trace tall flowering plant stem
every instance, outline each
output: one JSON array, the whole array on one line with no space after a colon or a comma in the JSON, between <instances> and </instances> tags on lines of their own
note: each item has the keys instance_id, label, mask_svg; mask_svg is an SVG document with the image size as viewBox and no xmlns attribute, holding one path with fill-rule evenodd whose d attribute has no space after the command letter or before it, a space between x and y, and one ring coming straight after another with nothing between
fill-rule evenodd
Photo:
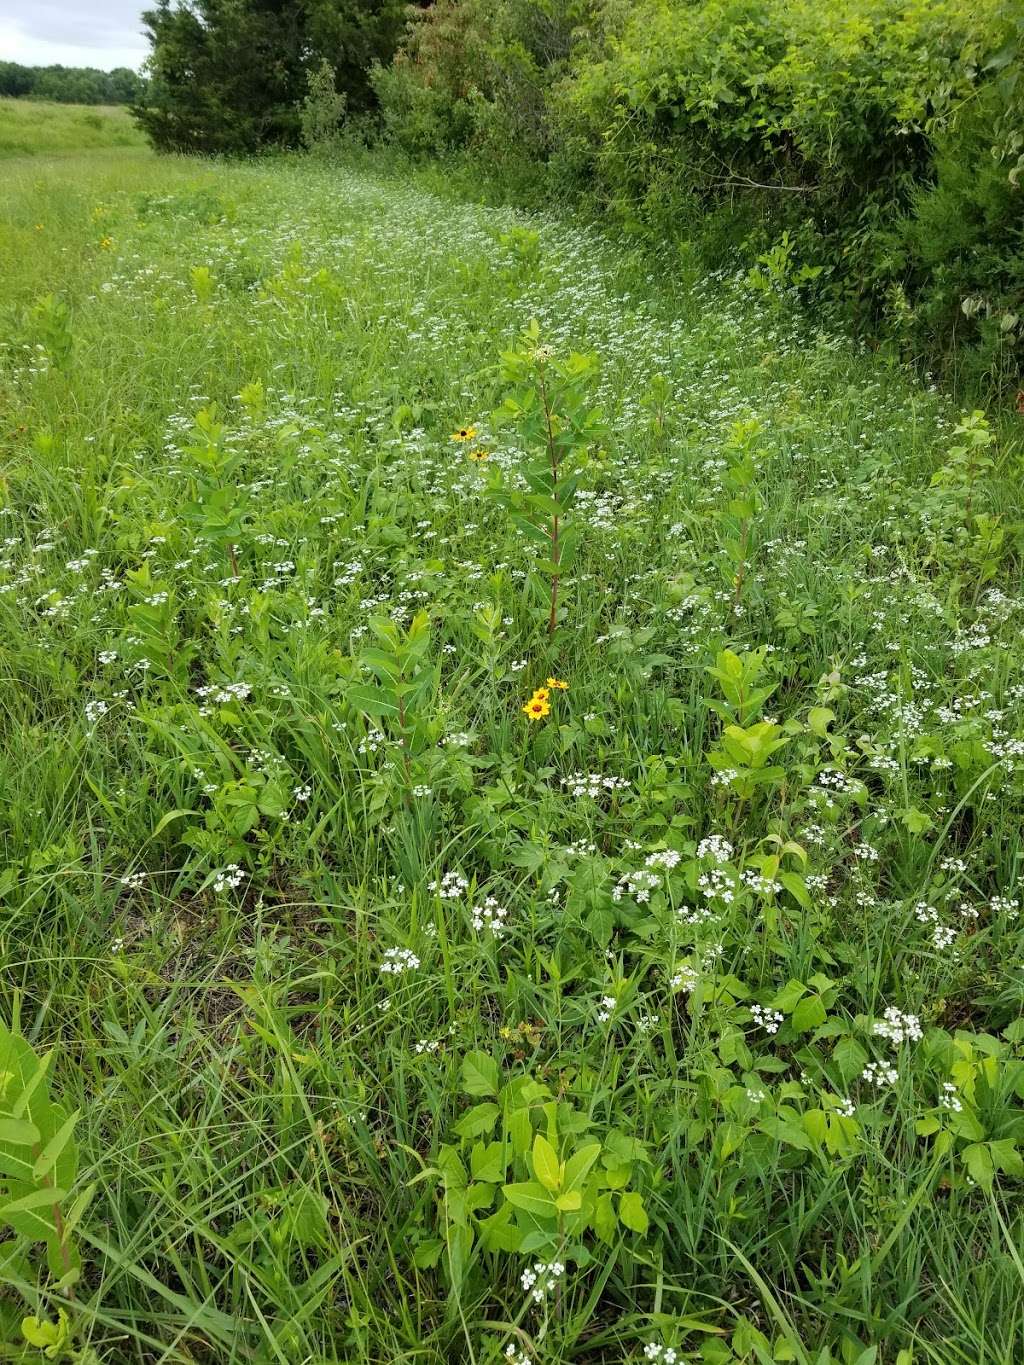
<instances>
[{"instance_id":1,"label":"tall flowering plant stem","mask_svg":"<svg viewBox=\"0 0 1024 1365\"><path fill-rule=\"evenodd\" d=\"M511 386L493 419L496 426L514 427L522 445L523 461L514 480L507 480L497 470L487 491L508 506L514 524L535 548L531 578L544 605L536 610L550 638L554 636L564 609L560 607L560 589L574 561L580 538L580 527L571 512L591 455L606 435L601 413L591 400L600 364L596 355L571 352L561 357L541 341L539 324L533 319L516 348L502 355L500 369L502 380Z\"/></svg>"}]
</instances>

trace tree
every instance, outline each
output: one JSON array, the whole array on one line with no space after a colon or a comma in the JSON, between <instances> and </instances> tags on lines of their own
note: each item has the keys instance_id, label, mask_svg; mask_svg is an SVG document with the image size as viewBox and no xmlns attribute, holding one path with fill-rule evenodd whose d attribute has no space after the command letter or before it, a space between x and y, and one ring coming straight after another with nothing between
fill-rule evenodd
<instances>
[{"instance_id":1,"label":"tree","mask_svg":"<svg viewBox=\"0 0 1024 1365\"><path fill-rule=\"evenodd\" d=\"M144 12L143 21L152 46L147 90L132 112L158 149L197 152L254 152L271 145L296 145L300 134L299 106L307 90L307 76L328 62L349 110L365 110L373 101L367 73L374 60L389 60L403 31L404 0L175 0L158 0L157 8Z\"/></svg>"},{"instance_id":2,"label":"tree","mask_svg":"<svg viewBox=\"0 0 1024 1365\"><path fill-rule=\"evenodd\" d=\"M90 104L122 104L137 101L142 93L143 81L136 73L126 68L117 68L109 72L93 68L68 67L57 65L46 67L30 67L7 61L0 63L0 96Z\"/></svg>"}]
</instances>

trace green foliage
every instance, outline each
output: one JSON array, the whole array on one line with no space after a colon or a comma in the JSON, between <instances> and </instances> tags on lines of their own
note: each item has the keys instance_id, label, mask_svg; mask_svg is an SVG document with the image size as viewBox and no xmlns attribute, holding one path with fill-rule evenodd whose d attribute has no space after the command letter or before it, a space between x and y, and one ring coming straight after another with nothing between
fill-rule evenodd
<instances>
[{"instance_id":1,"label":"green foliage","mask_svg":"<svg viewBox=\"0 0 1024 1365\"><path fill-rule=\"evenodd\" d=\"M587 205L655 241L689 242L712 266L745 258L751 287L773 301L799 294L839 312L873 338L880 334L973 388L1016 384L1024 341L1024 279L1019 230L1024 21L1006 0L848 0L823 6L811 0L643 0L639 4L469 0L441 0L418 14L392 66L374 75L387 131L396 143L413 154L443 155L464 147L492 180L511 159L529 163L549 194L573 193Z\"/></svg>"},{"instance_id":2,"label":"green foliage","mask_svg":"<svg viewBox=\"0 0 1024 1365\"><path fill-rule=\"evenodd\" d=\"M68 1291L78 1278L81 1264L73 1235L92 1194L89 1189L72 1199L79 1164L74 1132L80 1113L69 1113L49 1096L52 1052L40 1057L23 1037L0 1022L0 1223L15 1234L15 1240L5 1244L5 1257L0 1279L21 1273L25 1244L45 1243L47 1267L58 1289Z\"/></svg>"},{"instance_id":3,"label":"green foliage","mask_svg":"<svg viewBox=\"0 0 1024 1365\"><path fill-rule=\"evenodd\" d=\"M390 58L401 32L404 8L400 0L306 0L302 5L282 7L276 0L247 0L226 7L215 0L198 0L194 6L161 0L142 16L152 48L148 66L151 78L132 112L157 149L164 151L250 153L274 145L294 146L327 120L336 124L340 113L336 98L343 98L346 110L362 111L373 101L367 74L372 63ZM325 87L325 69L333 74L336 97Z\"/></svg>"},{"instance_id":4,"label":"green foliage","mask_svg":"<svg viewBox=\"0 0 1024 1365\"><path fill-rule=\"evenodd\" d=\"M0 629L6 683L0 715L0 974L51 1090L54 1136L79 1115L52 1178L82 1273L63 1288L46 1264L57 1220L3 1233L0 1353L16 1359L302 1362L631 1362L1002 1365L1023 1360L1024 1184L1022 523L1017 415L958 406L793 302L794 275L826 260L783 224L722 275L572 220L467 202L434 170L355 154L236 162L91 152L8 164L1 213ZM558 564L556 630L550 637L552 503L577 544ZM532 690L547 694L536 722L521 710ZM81 1184L96 1192L75 1225ZM747 279L757 253L768 289Z\"/></svg>"},{"instance_id":5,"label":"green foliage","mask_svg":"<svg viewBox=\"0 0 1024 1365\"><path fill-rule=\"evenodd\" d=\"M573 503L590 458L605 433L600 413L592 404L591 395L598 372L597 356L572 353L562 359L540 340L540 327L534 319L515 350L502 355L501 378L515 386L492 419L496 427L514 425L526 449L526 460L517 475L524 487L508 486L497 472L487 492L509 509L514 522L537 548L532 564L533 573L549 580L546 610L547 634L552 637L559 622L559 584L573 564L581 532L572 515Z\"/></svg>"},{"instance_id":6,"label":"green foliage","mask_svg":"<svg viewBox=\"0 0 1024 1365\"><path fill-rule=\"evenodd\" d=\"M590 1116L527 1074L501 1084L497 1064L485 1053L469 1053L462 1065L462 1090L483 1100L466 1111L453 1126L458 1143L441 1145L435 1163L414 1178L439 1180L442 1191L437 1238L420 1239L415 1254L416 1264L427 1268L442 1260L453 1293L461 1291L465 1277L480 1252L502 1255L528 1254L550 1263L569 1262L585 1269L593 1263L596 1245L613 1246L624 1234L646 1235L650 1222L641 1193L632 1186L651 1159L642 1144L618 1129L599 1131Z\"/></svg>"},{"instance_id":7,"label":"green foliage","mask_svg":"<svg viewBox=\"0 0 1024 1365\"><path fill-rule=\"evenodd\" d=\"M12 97L41 101L89 105L124 105L136 103L144 89L146 81L135 72L126 68L115 68L110 71L54 65L45 67L23 65L9 61L0 61L0 98Z\"/></svg>"},{"instance_id":8,"label":"green foliage","mask_svg":"<svg viewBox=\"0 0 1024 1365\"><path fill-rule=\"evenodd\" d=\"M474 146L482 156L504 162L545 156L554 144L549 108L551 86L566 70L574 33L592 10L587 0L437 0L433 4L412 10L409 31L391 67L378 67L372 75L386 133L398 145L412 154L439 154L461 146Z\"/></svg>"},{"instance_id":9,"label":"green foliage","mask_svg":"<svg viewBox=\"0 0 1024 1365\"><path fill-rule=\"evenodd\" d=\"M347 98L344 92L338 89L336 72L325 58L319 66L307 73L307 91L300 108L301 142L307 151L317 155L327 155L336 150L345 117Z\"/></svg>"}]
</instances>

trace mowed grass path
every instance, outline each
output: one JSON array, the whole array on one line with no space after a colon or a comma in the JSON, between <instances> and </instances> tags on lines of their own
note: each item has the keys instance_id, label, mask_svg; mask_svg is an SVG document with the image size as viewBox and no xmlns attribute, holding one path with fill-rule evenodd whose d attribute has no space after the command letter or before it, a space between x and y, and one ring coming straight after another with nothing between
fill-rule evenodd
<instances>
[{"instance_id":1,"label":"mowed grass path","mask_svg":"<svg viewBox=\"0 0 1024 1365\"><path fill-rule=\"evenodd\" d=\"M686 255L654 261L591 230L468 203L368 169L293 161L230 167L126 152L7 162L0 225L2 944L6 1015L55 1056L54 1089L77 1109L83 1178L98 1189L80 1230L85 1271L69 1310L80 1342L110 1361L450 1362L679 1360L1009 1365L1024 1358L1019 1140L1024 1135L1019 894L1024 682L1020 674L1019 456L1013 433L961 432L946 400L734 280L704 278ZM606 434L588 453L571 517L581 535L551 638L542 549L502 501L528 457L517 429L491 420L509 386L497 365L533 318L553 359L593 351ZM420 681L404 721L373 700L392 654L422 611ZM568 683L536 723L521 708L549 676ZM562 1163L581 1174L556 1218L551 1201ZM6 1340L17 1342L21 1303L0 1302ZM24 1290L46 1273L19 1262L4 1273Z\"/></svg>"}]
</instances>

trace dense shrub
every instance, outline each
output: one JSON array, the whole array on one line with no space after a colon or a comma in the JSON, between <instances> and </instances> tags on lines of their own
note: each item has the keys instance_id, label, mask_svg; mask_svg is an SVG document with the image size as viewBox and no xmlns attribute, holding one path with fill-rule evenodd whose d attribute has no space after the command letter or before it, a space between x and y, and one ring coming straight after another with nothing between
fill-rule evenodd
<instances>
[{"instance_id":1,"label":"dense shrub","mask_svg":"<svg viewBox=\"0 0 1024 1365\"><path fill-rule=\"evenodd\" d=\"M689 237L717 264L739 258L744 268L766 254L775 265L759 276L782 290L798 282L838 307L873 336L897 336L916 356L1001 383L1015 380L1021 299L1020 193L1014 171L1024 149L1024 118L1020 114L1021 29L1016 7L1003 0L724 0L595 0L590 6L567 0L441 0L416 18L395 63L374 76L388 134L409 152L435 154L466 147L493 166L496 155L543 163L553 188L571 189L627 227L655 237Z\"/></svg>"},{"instance_id":2,"label":"dense shrub","mask_svg":"<svg viewBox=\"0 0 1024 1365\"><path fill-rule=\"evenodd\" d=\"M438 0L430 7L413 13L406 41L390 67L376 69L373 79L388 135L402 148L415 154L436 154L467 145L490 156L545 159L558 132L550 116L549 97L552 81L565 73L575 35L590 12L583 0Z\"/></svg>"},{"instance_id":3,"label":"dense shrub","mask_svg":"<svg viewBox=\"0 0 1024 1365\"><path fill-rule=\"evenodd\" d=\"M1024 358L1024 140L1024 22L1020 20L1012 41L992 59L996 75L935 140L934 177L914 191L911 211L901 220L896 243L911 305L906 317L906 327L918 352L935 355L947 370L959 371L973 388L985 381L1003 389L1018 384Z\"/></svg>"}]
</instances>

